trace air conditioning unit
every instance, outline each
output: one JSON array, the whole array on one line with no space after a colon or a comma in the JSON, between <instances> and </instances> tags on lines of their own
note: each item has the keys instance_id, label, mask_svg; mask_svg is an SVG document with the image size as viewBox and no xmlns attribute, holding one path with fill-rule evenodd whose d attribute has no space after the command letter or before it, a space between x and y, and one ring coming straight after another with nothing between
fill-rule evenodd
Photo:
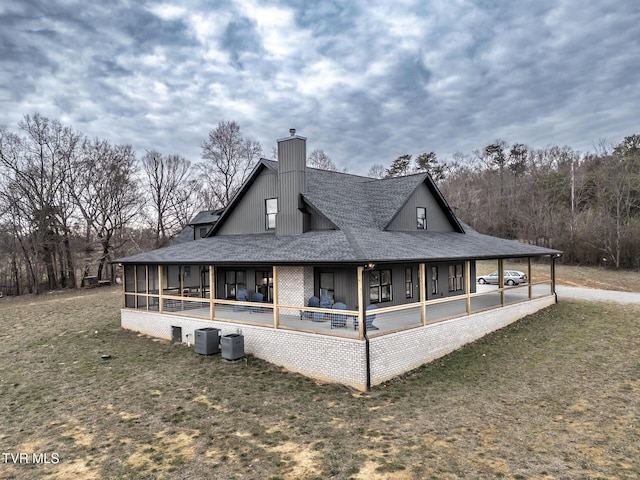
<instances>
[{"instance_id":1,"label":"air conditioning unit","mask_svg":"<svg viewBox=\"0 0 640 480\"><path fill-rule=\"evenodd\" d=\"M194 330L194 343L195 353L203 355L209 355L219 353L219 334L220 330L216 328L203 328Z\"/></svg>"}]
</instances>

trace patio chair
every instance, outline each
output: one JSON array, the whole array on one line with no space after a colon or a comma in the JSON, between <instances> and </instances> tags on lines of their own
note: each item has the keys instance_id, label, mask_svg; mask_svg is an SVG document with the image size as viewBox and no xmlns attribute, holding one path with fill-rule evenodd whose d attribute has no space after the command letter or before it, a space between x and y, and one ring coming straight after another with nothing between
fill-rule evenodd
<instances>
[{"instance_id":1,"label":"patio chair","mask_svg":"<svg viewBox=\"0 0 640 480\"><path fill-rule=\"evenodd\" d=\"M330 309L332 304L332 300L331 296L327 295L322 295L320 298L320 302L319 307L322 308ZM321 322L326 320L325 313L321 312L313 312L313 316L312 321Z\"/></svg>"},{"instance_id":2,"label":"patio chair","mask_svg":"<svg viewBox=\"0 0 640 480\"><path fill-rule=\"evenodd\" d=\"M237 292L236 296L236 300L245 302L248 301L248 291L245 289L239 289ZM233 308L234 311L246 311L247 307L243 305L235 305Z\"/></svg>"},{"instance_id":3,"label":"patio chair","mask_svg":"<svg viewBox=\"0 0 640 480\"><path fill-rule=\"evenodd\" d=\"M378 330L379 328L373 324L374 319L375 321L376 315L374 314L369 314L365 316L365 323L367 331ZM366 311L375 310L378 308L375 304L371 304L366 307ZM354 329L358 330L358 319L356 316L354 319Z\"/></svg>"},{"instance_id":4,"label":"patio chair","mask_svg":"<svg viewBox=\"0 0 640 480\"><path fill-rule=\"evenodd\" d=\"M345 327L346 329L347 323L347 315L335 313L331 314L331 328L338 328ZM342 302L338 302L333 305L332 309L337 310L346 310L346 304Z\"/></svg>"},{"instance_id":5,"label":"patio chair","mask_svg":"<svg viewBox=\"0 0 640 480\"><path fill-rule=\"evenodd\" d=\"M311 296L307 302L307 306L310 307L314 308L318 308L320 304L320 299L315 296ZM300 313L300 319L307 318L313 318L313 312L310 312L305 310L301 310Z\"/></svg>"},{"instance_id":6,"label":"patio chair","mask_svg":"<svg viewBox=\"0 0 640 480\"><path fill-rule=\"evenodd\" d=\"M251 298L251 302L262 303L263 303L263 299L264 297L262 293L256 292L254 293L253 293ZM260 307L252 307L254 306L250 307L250 313L260 313L264 310Z\"/></svg>"}]
</instances>

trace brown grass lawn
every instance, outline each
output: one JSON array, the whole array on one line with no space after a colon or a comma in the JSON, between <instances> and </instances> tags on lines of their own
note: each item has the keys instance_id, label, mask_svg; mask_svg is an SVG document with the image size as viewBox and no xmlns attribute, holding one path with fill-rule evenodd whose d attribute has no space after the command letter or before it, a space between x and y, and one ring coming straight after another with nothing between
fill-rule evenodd
<instances>
[{"instance_id":1,"label":"brown grass lawn","mask_svg":"<svg viewBox=\"0 0 640 480\"><path fill-rule=\"evenodd\" d=\"M111 288L0 301L0 478L217 479L454 479L458 478L613 479L640 478L640 307L565 301L487 337L455 353L363 394L335 385L320 385L303 377L287 373L255 358L231 364L217 356L197 356L192 349L142 336L119 328L120 291ZM58 464L13 463L10 455L48 453L48 459L59 458ZM100 359L105 352L113 356L109 361Z\"/></svg>"}]
</instances>

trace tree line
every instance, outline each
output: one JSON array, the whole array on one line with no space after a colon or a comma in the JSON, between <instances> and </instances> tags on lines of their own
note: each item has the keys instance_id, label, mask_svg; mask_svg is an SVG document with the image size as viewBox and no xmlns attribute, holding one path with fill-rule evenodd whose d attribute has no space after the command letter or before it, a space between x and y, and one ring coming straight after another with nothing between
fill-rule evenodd
<instances>
[{"instance_id":1,"label":"tree line","mask_svg":"<svg viewBox=\"0 0 640 480\"><path fill-rule=\"evenodd\" d=\"M138 156L130 145L118 145L104 139L88 137L61 122L36 114L23 116L15 133L0 125L0 293L15 294L81 286L85 278L115 279L110 263L114 258L164 246L201 210L216 210L227 206L262 156L262 145L242 134L235 121L221 121L208 134L201 145L202 160L194 164L180 155L149 150ZM640 135L632 135L614 147L601 146L599 153L580 154L569 147L531 148L525 145L496 141L468 155L456 154L452 160L440 161L434 152L400 156L387 167L373 164L368 176L381 178L426 171L435 179L459 217L480 232L565 250L565 261L584 264L640 269L640 246L636 239L640 233ZM339 170L323 150L316 149L308 157L307 164L318 169Z\"/></svg>"},{"instance_id":2,"label":"tree line","mask_svg":"<svg viewBox=\"0 0 640 480\"><path fill-rule=\"evenodd\" d=\"M236 122L220 122L202 144L203 162L195 165L180 155L149 150L139 157L130 145L116 145L105 139L89 138L56 120L37 114L23 116L16 133L0 125L0 294L38 293L44 290L79 287L87 277L114 280L109 262L117 257L166 245L174 234L180 231L199 210L221 208L228 202L262 154L260 145L242 136Z\"/></svg>"},{"instance_id":3,"label":"tree line","mask_svg":"<svg viewBox=\"0 0 640 480\"><path fill-rule=\"evenodd\" d=\"M640 270L640 134L628 136L616 146L601 141L596 153L581 154L568 146L550 146L538 149L519 143L509 144L502 140L497 140L467 155L458 153L449 161L440 161L434 152L422 153L413 162L411 154L401 155L386 168L381 165L373 165L369 176L388 177L426 171L430 173L459 218L479 232L561 250L565 263Z\"/></svg>"}]
</instances>

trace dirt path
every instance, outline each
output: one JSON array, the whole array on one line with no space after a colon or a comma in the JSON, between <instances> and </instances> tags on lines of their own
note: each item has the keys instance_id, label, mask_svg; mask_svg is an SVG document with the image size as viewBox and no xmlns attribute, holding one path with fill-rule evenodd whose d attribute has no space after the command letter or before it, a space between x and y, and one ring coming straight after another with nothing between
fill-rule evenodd
<instances>
[{"instance_id":1,"label":"dirt path","mask_svg":"<svg viewBox=\"0 0 640 480\"><path fill-rule=\"evenodd\" d=\"M623 303L636 303L640 304L640 293L616 291L562 286L556 286L556 291L558 295L558 299L569 298L584 300L601 301Z\"/></svg>"}]
</instances>

